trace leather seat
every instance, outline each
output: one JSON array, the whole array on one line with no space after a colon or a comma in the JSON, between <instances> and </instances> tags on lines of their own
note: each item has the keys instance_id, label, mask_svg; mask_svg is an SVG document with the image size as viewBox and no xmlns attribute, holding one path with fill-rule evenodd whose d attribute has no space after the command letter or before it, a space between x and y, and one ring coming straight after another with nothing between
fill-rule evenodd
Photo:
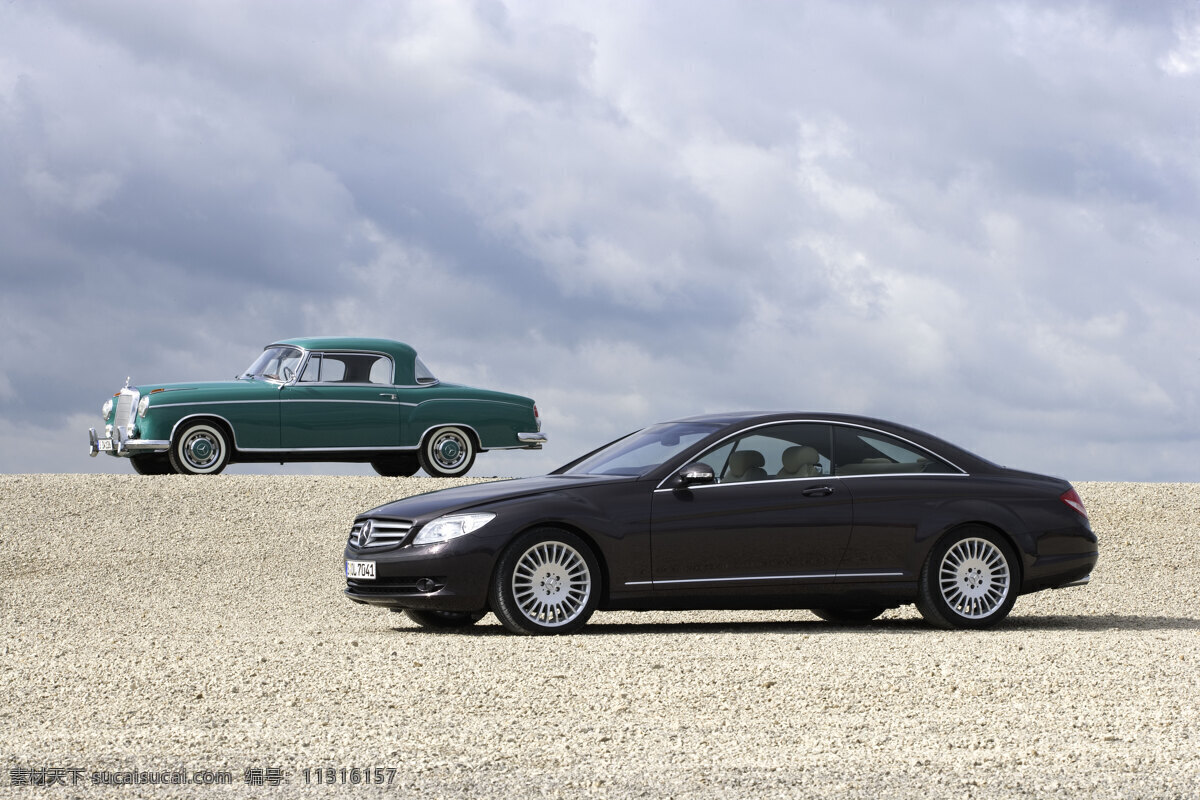
<instances>
[{"instance_id":1,"label":"leather seat","mask_svg":"<svg viewBox=\"0 0 1200 800\"><path fill-rule=\"evenodd\" d=\"M766 462L761 452L754 450L740 450L732 453L729 459L729 467L727 475L723 482L738 482L766 480L770 477L763 467Z\"/></svg>"},{"instance_id":2,"label":"leather seat","mask_svg":"<svg viewBox=\"0 0 1200 800\"><path fill-rule=\"evenodd\" d=\"M820 476L824 474L819 465L819 452L811 446L794 446L786 449L782 455L782 468L776 475L780 478L799 478Z\"/></svg>"}]
</instances>

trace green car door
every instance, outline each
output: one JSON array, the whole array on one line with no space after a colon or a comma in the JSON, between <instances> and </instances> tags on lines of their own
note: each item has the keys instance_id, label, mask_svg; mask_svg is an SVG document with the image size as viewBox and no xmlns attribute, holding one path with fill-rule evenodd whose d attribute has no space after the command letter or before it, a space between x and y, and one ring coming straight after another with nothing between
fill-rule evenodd
<instances>
[{"instance_id":1,"label":"green car door","mask_svg":"<svg viewBox=\"0 0 1200 800\"><path fill-rule=\"evenodd\" d=\"M393 383L394 367L390 356L377 353L343 352L315 352L310 354L298 380L280 389L281 446L285 449L326 449L333 450L395 447L400 444L400 401Z\"/></svg>"}]
</instances>

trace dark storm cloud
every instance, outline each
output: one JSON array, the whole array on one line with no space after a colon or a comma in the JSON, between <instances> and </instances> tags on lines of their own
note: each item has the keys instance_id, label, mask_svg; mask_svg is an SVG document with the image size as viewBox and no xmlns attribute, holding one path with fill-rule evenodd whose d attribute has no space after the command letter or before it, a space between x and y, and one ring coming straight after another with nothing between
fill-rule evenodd
<instances>
[{"instance_id":1,"label":"dark storm cloud","mask_svg":"<svg viewBox=\"0 0 1200 800\"><path fill-rule=\"evenodd\" d=\"M1198 319L1200 20L1189 3L842 4L838 3L552 3L170 4L113 1L0 6L0 272L0 328L10 345L0 358L5 471L120 468L82 455L82 433L124 376L160 381L232 376L269 340L300 334L377 334L411 341L443 377L534 395L555 443L545 453L490 456L497 472L537 471L650 419L736 407L792 407L863 411L929 427L999 460L1082 477L1193 479L1200 342Z\"/></svg>"}]
</instances>

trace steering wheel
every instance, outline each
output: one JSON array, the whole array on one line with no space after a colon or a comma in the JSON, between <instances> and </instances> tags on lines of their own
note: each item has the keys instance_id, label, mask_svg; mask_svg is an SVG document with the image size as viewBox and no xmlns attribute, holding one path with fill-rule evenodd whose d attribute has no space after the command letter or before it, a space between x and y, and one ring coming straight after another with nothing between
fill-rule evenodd
<instances>
[{"instance_id":1,"label":"steering wheel","mask_svg":"<svg viewBox=\"0 0 1200 800\"><path fill-rule=\"evenodd\" d=\"M295 375L294 370L290 367L284 365L281 369L281 375L284 382L291 382Z\"/></svg>"}]
</instances>

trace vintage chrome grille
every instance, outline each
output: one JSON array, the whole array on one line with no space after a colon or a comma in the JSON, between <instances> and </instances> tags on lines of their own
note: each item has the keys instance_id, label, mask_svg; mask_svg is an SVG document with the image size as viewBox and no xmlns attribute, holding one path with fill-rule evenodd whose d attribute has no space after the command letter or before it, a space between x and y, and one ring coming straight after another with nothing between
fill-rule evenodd
<instances>
[{"instance_id":1,"label":"vintage chrome grille","mask_svg":"<svg viewBox=\"0 0 1200 800\"><path fill-rule=\"evenodd\" d=\"M140 396L138 392L126 389L120 392L117 401L113 424L114 429L119 426L124 427L128 436L135 422L134 416Z\"/></svg>"},{"instance_id":2,"label":"vintage chrome grille","mask_svg":"<svg viewBox=\"0 0 1200 800\"><path fill-rule=\"evenodd\" d=\"M386 547L398 545L405 538L412 527L412 522L401 520L368 519L357 522L352 526L349 538L350 545L358 549Z\"/></svg>"}]
</instances>

